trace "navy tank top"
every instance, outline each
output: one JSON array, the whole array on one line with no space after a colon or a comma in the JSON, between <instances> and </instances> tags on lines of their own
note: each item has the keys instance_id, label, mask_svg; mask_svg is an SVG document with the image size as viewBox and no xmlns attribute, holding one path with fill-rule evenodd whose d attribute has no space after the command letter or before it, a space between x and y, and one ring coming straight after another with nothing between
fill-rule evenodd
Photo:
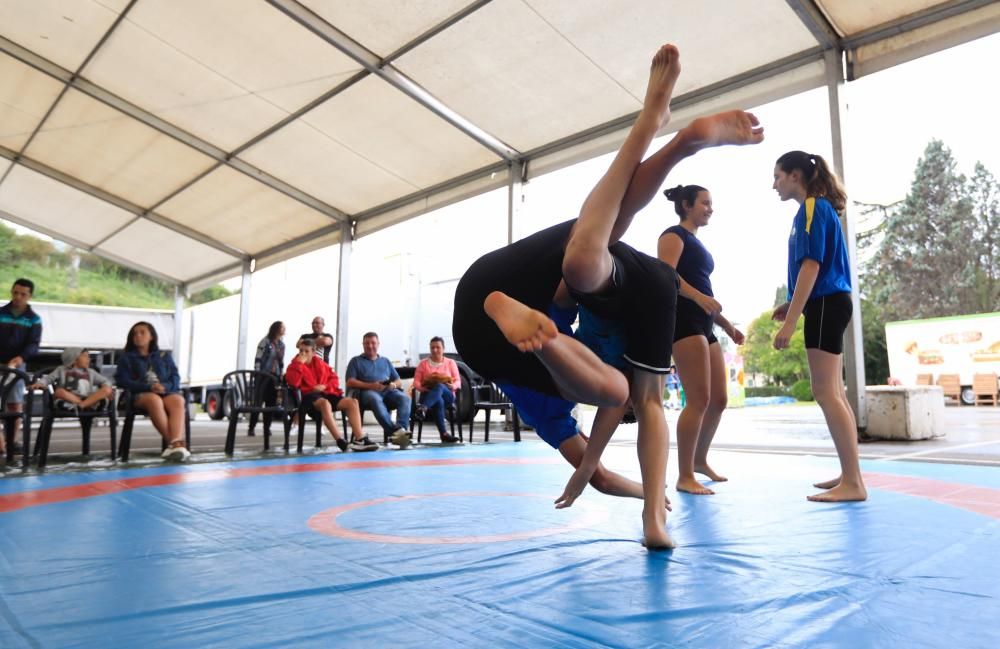
<instances>
[{"instance_id":1,"label":"navy tank top","mask_svg":"<svg viewBox=\"0 0 1000 649\"><path fill-rule=\"evenodd\" d=\"M661 234L672 233L680 237L683 243L684 247L676 268L678 275L694 288L706 295L714 297L710 279L710 275L714 269L714 258L696 236L680 225L676 225L667 229Z\"/></svg>"}]
</instances>

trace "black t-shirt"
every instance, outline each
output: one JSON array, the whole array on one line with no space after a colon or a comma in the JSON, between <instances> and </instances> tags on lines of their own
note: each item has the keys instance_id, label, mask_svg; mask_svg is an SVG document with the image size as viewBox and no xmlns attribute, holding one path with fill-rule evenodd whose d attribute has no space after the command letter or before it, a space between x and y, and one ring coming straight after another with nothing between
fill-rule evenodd
<instances>
[{"instance_id":1,"label":"black t-shirt","mask_svg":"<svg viewBox=\"0 0 1000 649\"><path fill-rule=\"evenodd\" d=\"M333 345L326 347L320 346L318 343L316 349L321 356L322 360L328 364L331 351L333 349ZM332 335L325 333L317 334L310 332L300 336L299 340L304 339L316 340L322 336L328 336L332 339Z\"/></svg>"}]
</instances>

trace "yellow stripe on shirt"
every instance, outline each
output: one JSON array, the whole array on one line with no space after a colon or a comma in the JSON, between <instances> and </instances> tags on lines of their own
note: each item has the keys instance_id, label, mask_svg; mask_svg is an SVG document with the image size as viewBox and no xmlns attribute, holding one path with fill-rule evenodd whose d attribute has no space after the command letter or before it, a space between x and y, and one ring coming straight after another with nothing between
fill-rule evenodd
<instances>
[{"instance_id":1,"label":"yellow stripe on shirt","mask_svg":"<svg viewBox=\"0 0 1000 649\"><path fill-rule=\"evenodd\" d=\"M805 230L807 234L811 233L811 226L813 219L816 201L815 197L808 197L805 202L805 213L806 217L805 226Z\"/></svg>"}]
</instances>

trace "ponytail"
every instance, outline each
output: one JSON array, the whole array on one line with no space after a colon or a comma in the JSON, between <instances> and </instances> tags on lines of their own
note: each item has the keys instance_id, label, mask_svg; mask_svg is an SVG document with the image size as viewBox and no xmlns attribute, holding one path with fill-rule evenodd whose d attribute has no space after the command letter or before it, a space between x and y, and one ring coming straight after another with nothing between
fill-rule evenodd
<instances>
[{"instance_id":1,"label":"ponytail","mask_svg":"<svg viewBox=\"0 0 1000 649\"><path fill-rule=\"evenodd\" d=\"M700 192L709 190L697 185L678 186L664 190L664 194L667 199L674 203L674 207L676 214L680 217L682 221L686 219L686 210L684 206L685 201L688 205L688 209L694 206Z\"/></svg>"},{"instance_id":2,"label":"ponytail","mask_svg":"<svg viewBox=\"0 0 1000 649\"><path fill-rule=\"evenodd\" d=\"M801 174L807 197L825 197L839 214L843 214L846 207L847 196L845 188L822 156L798 151L790 151L779 157L776 163L787 175L798 168Z\"/></svg>"}]
</instances>

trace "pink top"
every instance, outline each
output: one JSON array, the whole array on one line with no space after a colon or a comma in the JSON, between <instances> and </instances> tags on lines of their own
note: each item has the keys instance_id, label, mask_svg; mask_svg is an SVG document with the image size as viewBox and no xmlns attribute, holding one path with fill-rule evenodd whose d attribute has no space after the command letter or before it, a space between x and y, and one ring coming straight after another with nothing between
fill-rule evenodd
<instances>
[{"instance_id":1,"label":"pink top","mask_svg":"<svg viewBox=\"0 0 1000 649\"><path fill-rule=\"evenodd\" d=\"M416 389L422 392L427 390L422 385L423 378L431 374L443 374L450 375L453 381L450 387L453 391L457 391L461 386L461 379L457 365L454 360L444 357L441 364L433 364L429 357L422 360L418 365L415 372L413 384Z\"/></svg>"}]
</instances>

